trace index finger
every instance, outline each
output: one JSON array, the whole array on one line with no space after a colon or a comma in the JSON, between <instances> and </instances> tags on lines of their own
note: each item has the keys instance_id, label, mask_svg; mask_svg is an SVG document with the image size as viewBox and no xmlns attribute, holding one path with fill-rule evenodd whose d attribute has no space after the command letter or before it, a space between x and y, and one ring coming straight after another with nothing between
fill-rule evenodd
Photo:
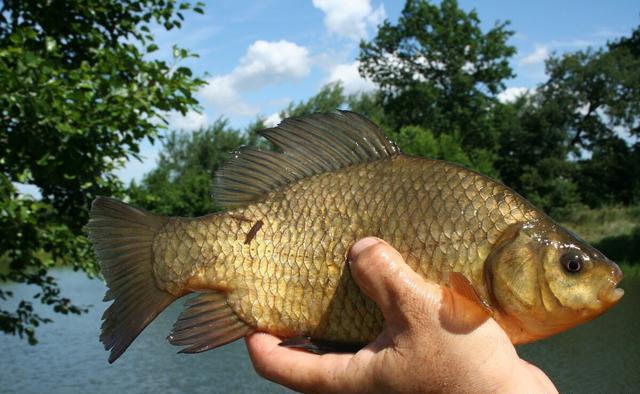
<instances>
[{"instance_id":1,"label":"index finger","mask_svg":"<svg viewBox=\"0 0 640 394\"><path fill-rule=\"evenodd\" d=\"M350 354L330 354L318 355L295 349L279 346L280 339L272 335L264 333L255 333L245 338L248 351L253 364L258 374L267 379L295 390L305 392L326 391L337 391L345 385L343 372L352 357Z\"/></svg>"}]
</instances>

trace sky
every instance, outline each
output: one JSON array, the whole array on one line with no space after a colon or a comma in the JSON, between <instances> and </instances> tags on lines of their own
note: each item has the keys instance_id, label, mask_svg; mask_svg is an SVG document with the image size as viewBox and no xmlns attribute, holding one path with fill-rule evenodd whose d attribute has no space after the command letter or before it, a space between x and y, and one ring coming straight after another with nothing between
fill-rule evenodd
<instances>
[{"instance_id":1,"label":"sky","mask_svg":"<svg viewBox=\"0 0 640 394\"><path fill-rule=\"evenodd\" d=\"M185 116L169 113L170 128L186 133L213 122L220 117L227 118L232 126L242 128L259 116L266 118L268 124L275 124L279 119L277 113L290 103L308 99L328 82L342 81L347 94L375 89L373 82L361 78L357 72L358 45L361 39L368 40L375 36L376 26L386 19L395 24L401 12L405 1L355 0L219 0L206 2L204 15L188 13L182 29L168 32L159 27L153 30L160 49L154 56L170 61L172 44L176 44L197 53L200 57L182 62L208 82L197 94L202 113L190 112ZM640 4L633 1L552 1L544 0L524 2L484 0L480 1L459 1L464 10L476 10L485 32L497 22L510 21L509 28L515 32L508 43L518 48L511 65L517 75L506 83L507 89L498 97L508 100L545 81L544 60L552 54L600 47L610 40L629 35L633 28L640 25ZM154 168L161 146L145 141L141 147L142 162L133 159L117 174L127 183L133 179L140 180L144 173Z\"/></svg>"}]
</instances>

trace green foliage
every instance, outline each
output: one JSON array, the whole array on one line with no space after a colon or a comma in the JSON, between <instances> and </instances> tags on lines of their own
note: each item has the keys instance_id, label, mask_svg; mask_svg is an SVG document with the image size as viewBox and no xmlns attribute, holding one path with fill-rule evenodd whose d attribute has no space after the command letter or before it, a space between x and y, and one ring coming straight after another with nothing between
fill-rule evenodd
<instances>
[{"instance_id":1,"label":"green foliage","mask_svg":"<svg viewBox=\"0 0 640 394\"><path fill-rule=\"evenodd\" d=\"M305 101L302 101L296 104L290 103L284 110L280 112L280 117L282 118L302 116L319 112L322 113L332 112L339 108L343 107L346 100L343 87L340 83L331 83L322 87L320 91L317 94Z\"/></svg>"},{"instance_id":2,"label":"green foliage","mask_svg":"<svg viewBox=\"0 0 640 394\"><path fill-rule=\"evenodd\" d=\"M574 203L578 200L577 187L572 179L577 167L575 163L568 160L569 149L567 143L568 137L565 129L558 125L557 118L561 116L563 110L552 102L541 105L541 96L535 95L522 97L513 103L504 105L496 110L496 118L500 119L501 127L499 134L496 166L504 183L510 186L530 200L533 204L548 212L553 214L555 209Z\"/></svg>"},{"instance_id":3,"label":"green foliage","mask_svg":"<svg viewBox=\"0 0 640 394\"><path fill-rule=\"evenodd\" d=\"M628 205L640 203L640 143L631 148L623 139L615 136L600 141L592 150L592 155L589 159L578 161L578 167L577 180L582 201L588 205L594 207L602 205L620 203Z\"/></svg>"},{"instance_id":4,"label":"green foliage","mask_svg":"<svg viewBox=\"0 0 640 394\"><path fill-rule=\"evenodd\" d=\"M283 110L279 114L282 119L289 117L309 115L315 113L323 113L332 112L338 109L347 109L363 115L367 117L379 125L385 126L386 118L384 111L380 103L380 93L376 91L371 93L366 92L357 94L345 95L343 86L340 82L325 84L317 94L305 101L302 101L296 104L291 103Z\"/></svg>"},{"instance_id":5,"label":"green foliage","mask_svg":"<svg viewBox=\"0 0 640 394\"><path fill-rule=\"evenodd\" d=\"M388 124L395 130L400 130L403 126L412 125L421 126L437 134L448 133L455 134L465 148L478 148L492 150L495 146L495 128L491 116L493 107L499 104L495 96L504 88L504 79L514 76L508 61L516 49L505 42L514 33L506 29L508 23L499 23L487 32L482 31L477 13L473 11L468 13L459 8L456 0L443 0L438 6L423 0L407 0L397 25L384 21L373 41L361 43L360 62L360 72L380 85L381 97Z\"/></svg>"},{"instance_id":6,"label":"green foliage","mask_svg":"<svg viewBox=\"0 0 640 394\"><path fill-rule=\"evenodd\" d=\"M493 158L491 155L487 155L480 151L474 151L475 155L472 155L466 152L459 141L453 135L445 134L436 135L431 131L418 126L405 126L395 136L396 141L403 152L407 154L444 160L455 162L489 175L496 175L492 166Z\"/></svg>"},{"instance_id":7,"label":"green foliage","mask_svg":"<svg viewBox=\"0 0 640 394\"><path fill-rule=\"evenodd\" d=\"M219 120L206 128L189 133L183 132L172 132L164 142L162 151L156 168L144 176L140 186L133 182L129 189L129 194L131 201L134 205L141 206L157 213L176 216L199 216L215 211L211 194L213 176L217 168L229 158L231 152L248 143L248 139L237 130L230 128L225 120Z\"/></svg>"},{"instance_id":8,"label":"green foliage","mask_svg":"<svg viewBox=\"0 0 640 394\"><path fill-rule=\"evenodd\" d=\"M510 104L496 107L494 117L499 125L498 158L496 165L505 183L514 188L537 205L551 213L559 212L564 207L580 202L593 206L616 203L631 204L636 203L640 190L638 145L630 146L628 141L638 134L640 123L640 75L636 71L640 66L637 48L638 30L629 38L623 38L598 51L589 49L551 58L547 63L549 78L537 91Z\"/></svg>"},{"instance_id":9,"label":"green foliage","mask_svg":"<svg viewBox=\"0 0 640 394\"><path fill-rule=\"evenodd\" d=\"M198 104L191 93L203 83L187 68L178 66L179 60L193 55L184 49L174 48L174 64L150 59L146 55L158 49L150 32L150 24L157 24L169 29L180 28L186 10L202 11L200 6L171 0L122 1L110 0L55 0L46 2L6 0L1 5L0 18L0 258L8 262L8 272L0 274L0 282L8 280L39 286L38 300L60 313L79 313L83 310L59 295L59 287L47 271L53 266L66 264L94 275L97 268L81 229L88 219L88 205L96 195L122 195L122 185L113 172L129 156L137 156L140 139L155 137L158 127L154 122L170 110L184 113ZM30 301L23 300L15 311L0 310L0 329L7 333L26 335L31 343L35 343L34 328L46 320L34 313ZM42 194L39 200L18 194L15 183L35 185ZM0 291L0 298L11 297L9 293Z\"/></svg>"},{"instance_id":10,"label":"green foliage","mask_svg":"<svg viewBox=\"0 0 640 394\"><path fill-rule=\"evenodd\" d=\"M571 138L569 143L571 147L592 150L600 141L617 136L621 128L633 135L640 135L640 75L637 71L640 67L640 57L634 56L628 48L621 46L609 46L608 50L589 50L566 54L559 58L553 57L548 60L546 66L550 78L540 89L545 100L563 108L564 118L559 119L570 134Z\"/></svg>"},{"instance_id":11,"label":"green foliage","mask_svg":"<svg viewBox=\"0 0 640 394\"><path fill-rule=\"evenodd\" d=\"M230 156L231 152L243 146L251 146L266 150L274 148L267 141L259 136L259 131L265 128L264 119L259 117L242 132L229 126L227 121L219 120L206 128L189 133L173 132L163 141L163 148L156 168L144 176L140 184L132 183L127 192L132 203L158 213L169 215L197 216L216 211L211 194L214 173ZM280 113L280 117L301 116L318 112L331 112L337 108L354 106L366 113L381 113L374 99L366 94L345 96L341 84L327 84L315 96L296 104L290 104Z\"/></svg>"}]
</instances>

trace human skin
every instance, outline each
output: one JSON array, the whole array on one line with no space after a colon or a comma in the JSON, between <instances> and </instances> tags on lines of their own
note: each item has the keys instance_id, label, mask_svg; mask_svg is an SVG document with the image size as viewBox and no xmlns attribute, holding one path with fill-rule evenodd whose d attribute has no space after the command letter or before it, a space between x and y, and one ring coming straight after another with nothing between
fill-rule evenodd
<instances>
[{"instance_id":1,"label":"human skin","mask_svg":"<svg viewBox=\"0 0 640 394\"><path fill-rule=\"evenodd\" d=\"M278 346L282 339L265 333L256 333L246 338L246 344L256 371L265 378L297 391L315 393L443 393L558 393L553 384L541 370L519 358L507 335L493 319L489 318L472 331L461 334L446 329L453 324L442 317L453 315L442 311L451 308L451 299L459 296L447 288L425 280L411 269L395 249L379 238L367 237L352 246L349 255L351 273L358 286L381 308L386 324L378 338L355 354L313 354L300 350Z\"/></svg>"}]
</instances>

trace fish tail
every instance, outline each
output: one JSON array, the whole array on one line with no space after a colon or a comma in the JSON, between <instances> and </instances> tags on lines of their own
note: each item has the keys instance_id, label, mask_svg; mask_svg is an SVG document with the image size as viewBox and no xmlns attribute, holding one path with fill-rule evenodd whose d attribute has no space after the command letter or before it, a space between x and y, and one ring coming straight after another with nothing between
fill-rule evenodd
<instances>
[{"instance_id":1,"label":"fish tail","mask_svg":"<svg viewBox=\"0 0 640 394\"><path fill-rule=\"evenodd\" d=\"M133 341L152 320L178 297L158 288L154 277L152 248L154 237L166 222L168 218L155 215L111 198L99 197L92 204L89 222L86 227L108 288L104 301L114 301L103 314L103 321L100 339L106 350L110 350L109 363L113 362L120 357Z\"/></svg>"}]
</instances>

